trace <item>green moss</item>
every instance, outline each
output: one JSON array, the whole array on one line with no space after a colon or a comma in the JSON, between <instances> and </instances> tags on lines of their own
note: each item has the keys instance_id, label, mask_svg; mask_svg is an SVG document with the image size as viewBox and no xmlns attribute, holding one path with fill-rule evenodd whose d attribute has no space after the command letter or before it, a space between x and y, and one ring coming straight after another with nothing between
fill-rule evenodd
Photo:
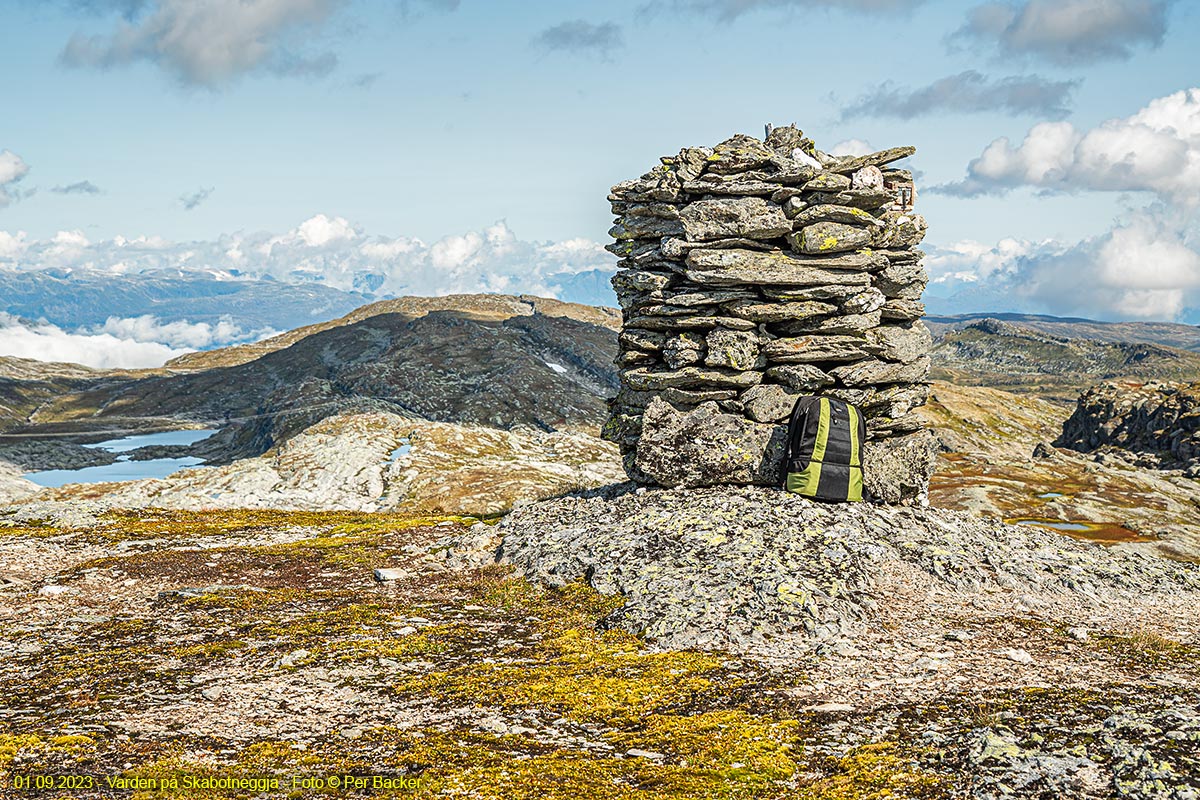
<instances>
[{"instance_id":1,"label":"green moss","mask_svg":"<svg viewBox=\"0 0 1200 800\"><path fill-rule=\"evenodd\" d=\"M1157 668L1200 665L1200 647L1186 644L1167 638L1151 631L1143 631L1128 635L1102 634L1092 636L1088 641L1095 647L1121 659L1130 665L1147 668Z\"/></svg>"}]
</instances>

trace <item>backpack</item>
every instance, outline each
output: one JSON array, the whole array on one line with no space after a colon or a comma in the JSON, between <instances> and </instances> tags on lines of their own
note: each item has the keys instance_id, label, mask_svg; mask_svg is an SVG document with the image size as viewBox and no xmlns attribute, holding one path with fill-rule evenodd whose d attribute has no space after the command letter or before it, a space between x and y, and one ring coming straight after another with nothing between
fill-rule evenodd
<instances>
[{"instance_id":1,"label":"backpack","mask_svg":"<svg viewBox=\"0 0 1200 800\"><path fill-rule=\"evenodd\" d=\"M862 412L854 405L835 398L814 396L798 398L789 418L784 487L787 491L816 499L831 501L861 501L863 488L861 458L861 448L867 434Z\"/></svg>"}]
</instances>

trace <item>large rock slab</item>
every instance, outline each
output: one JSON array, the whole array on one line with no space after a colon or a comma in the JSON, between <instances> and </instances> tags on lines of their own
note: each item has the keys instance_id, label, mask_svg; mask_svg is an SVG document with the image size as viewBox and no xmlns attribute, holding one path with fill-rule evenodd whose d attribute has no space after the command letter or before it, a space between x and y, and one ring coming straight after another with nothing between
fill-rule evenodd
<instances>
[{"instance_id":1,"label":"large rock slab","mask_svg":"<svg viewBox=\"0 0 1200 800\"><path fill-rule=\"evenodd\" d=\"M737 301L726 306L728 313L757 322L776 322L825 317L837 312L838 306L817 301L765 302Z\"/></svg>"},{"instance_id":2,"label":"large rock slab","mask_svg":"<svg viewBox=\"0 0 1200 800\"><path fill-rule=\"evenodd\" d=\"M840 382L847 386L859 386L898 383L910 383L923 381L927 377L930 366L929 356L924 356L909 363L901 363L872 359L834 368L830 371Z\"/></svg>"},{"instance_id":3,"label":"large rock slab","mask_svg":"<svg viewBox=\"0 0 1200 800\"><path fill-rule=\"evenodd\" d=\"M676 370L653 371L639 368L626 371L623 376L625 383L634 391L660 391L667 388L727 388L744 389L759 383L763 377L760 373L751 371L739 372L728 372L715 369L707 369L696 367L686 367Z\"/></svg>"},{"instance_id":4,"label":"large rock slab","mask_svg":"<svg viewBox=\"0 0 1200 800\"><path fill-rule=\"evenodd\" d=\"M785 207L785 214L791 213L797 226L806 226L821 222L833 222L864 227L882 228L886 223L864 210L858 208L826 204L805 207L799 203L793 203L790 199Z\"/></svg>"},{"instance_id":5,"label":"large rock slab","mask_svg":"<svg viewBox=\"0 0 1200 800\"><path fill-rule=\"evenodd\" d=\"M924 430L906 435L879 440L868 440L863 447L863 475L865 499L878 503L928 505L928 481L934 470L938 448L936 436L930 431Z\"/></svg>"},{"instance_id":6,"label":"large rock slab","mask_svg":"<svg viewBox=\"0 0 1200 800\"><path fill-rule=\"evenodd\" d=\"M856 336L813 336L787 337L774 340L764 345L762 351L769 362L788 363L853 362L868 358L864 339Z\"/></svg>"},{"instance_id":7,"label":"large rock slab","mask_svg":"<svg viewBox=\"0 0 1200 800\"><path fill-rule=\"evenodd\" d=\"M706 403L687 413L679 412L664 401L656 398L644 413L642 434L637 446L635 461L637 471L659 485L670 487L695 487L725 484L750 484L775 485L780 483L786 436L786 426L755 423L740 416L721 413L715 403Z\"/></svg>"},{"instance_id":8,"label":"large rock slab","mask_svg":"<svg viewBox=\"0 0 1200 800\"><path fill-rule=\"evenodd\" d=\"M932 347L932 335L926 326L920 321L910 325L882 325L866 333L867 345L866 349L873 355L885 360L909 363L929 354Z\"/></svg>"},{"instance_id":9,"label":"large rock slab","mask_svg":"<svg viewBox=\"0 0 1200 800\"><path fill-rule=\"evenodd\" d=\"M696 201L685 207L680 215L684 233L689 241L703 241L725 238L770 239L779 237L791 231L791 224L784 215L781 207L757 197L745 197Z\"/></svg>"},{"instance_id":10,"label":"large rock slab","mask_svg":"<svg viewBox=\"0 0 1200 800\"><path fill-rule=\"evenodd\" d=\"M689 279L702 285L728 286L747 285L784 285L795 286L848 285L870 285L870 276L863 271L887 268L887 259L882 255L870 253L854 253L822 258L799 256L778 251L764 252L741 249L708 250L696 249L688 253L686 274Z\"/></svg>"}]
</instances>

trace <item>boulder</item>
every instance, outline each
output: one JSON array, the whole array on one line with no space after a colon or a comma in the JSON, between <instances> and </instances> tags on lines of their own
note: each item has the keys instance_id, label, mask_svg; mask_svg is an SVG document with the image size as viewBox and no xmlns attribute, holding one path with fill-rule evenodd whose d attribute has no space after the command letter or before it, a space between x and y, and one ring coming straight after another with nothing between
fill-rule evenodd
<instances>
[{"instance_id":1,"label":"boulder","mask_svg":"<svg viewBox=\"0 0 1200 800\"><path fill-rule=\"evenodd\" d=\"M657 397L646 410L635 460L636 469L655 483L669 487L694 487L724 484L751 484L776 485L780 482L787 426L756 423L737 415L721 413L715 403L704 403L691 412L679 412Z\"/></svg>"},{"instance_id":2,"label":"boulder","mask_svg":"<svg viewBox=\"0 0 1200 800\"><path fill-rule=\"evenodd\" d=\"M934 470L938 448L936 436L930 431L923 430L905 435L879 440L868 440L863 447L863 475L865 499L875 503L928 505L928 481Z\"/></svg>"}]
</instances>

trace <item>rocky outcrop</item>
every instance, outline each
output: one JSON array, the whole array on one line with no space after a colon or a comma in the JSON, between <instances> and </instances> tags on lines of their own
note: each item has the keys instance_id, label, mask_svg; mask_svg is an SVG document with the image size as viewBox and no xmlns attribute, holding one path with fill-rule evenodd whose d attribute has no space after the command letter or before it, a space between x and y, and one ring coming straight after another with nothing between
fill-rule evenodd
<instances>
[{"instance_id":1,"label":"rocky outcrop","mask_svg":"<svg viewBox=\"0 0 1200 800\"><path fill-rule=\"evenodd\" d=\"M952 511L853 504L833 507L772 489L749 487L676 490L619 488L604 493L555 499L516 509L503 523L502 557L533 579L555 586L582 579L604 594L621 594L625 603L606 623L641 634L662 648L722 648L767 657L788 658L813 649L827 654L848 648L874 652L865 642L894 615L911 615L925 623L960 626L967 615L1012 614L1014 607L1037 608L1039 618L1075 625L1085 612L1115 619L1113 608L1200 596L1200 567L1078 541L1047 530L1007 525ZM944 629L930 633L935 639L951 632Z\"/></svg>"},{"instance_id":2,"label":"rocky outcrop","mask_svg":"<svg viewBox=\"0 0 1200 800\"><path fill-rule=\"evenodd\" d=\"M262 456L242 459L223 466L187 468L166 478L102 484L75 484L45 491L25 501L35 515L86 498L109 508L350 510L366 512L400 510L418 513L495 514L511 508L514 503L611 483L621 476L615 447L589 435L551 432L512 432L483 427L452 425L408 418L392 413L341 413L313 424ZM5 479L0 471L0 494Z\"/></svg>"},{"instance_id":3,"label":"rocky outcrop","mask_svg":"<svg viewBox=\"0 0 1200 800\"><path fill-rule=\"evenodd\" d=\"M1200 477L1200 383L1144 383L1122 382L1097 385L1080 396L1073 414L1065 422L1057 445L1083 452L1091 452L1103 448L1114 448L1148 456L1164 467L1182 468L1190 477Z\"/></svg>"},{"instance_id":4,"label":"rocky outcrop","mask_svg":"<svg viewBox=\"0 0 1200 800\"><path fill-rule=\"evenodd\" d=\"M913 147L895 148L859 157L832 157L820 151L795 127L772 129L765 141L739 134L712 148L685 148L639 179L617 184L609 198L617 218L609 250L622 258L613 282L624 315L619 354L622 388L611 404L605 437L620 444L628 475L638 482L668 486L777 483L781 474L785 421L798 396L819 392L855 403L864 411L874 459L865 462L865 483L873 500L890 503L923 500L932 464L932 442L915 410L926 401L931 337L922 322L921 294L928 278L920 263L925 220L911 211L915 196L911 172L887 166L915 152Z\"/></svg>"}]
</instances>

